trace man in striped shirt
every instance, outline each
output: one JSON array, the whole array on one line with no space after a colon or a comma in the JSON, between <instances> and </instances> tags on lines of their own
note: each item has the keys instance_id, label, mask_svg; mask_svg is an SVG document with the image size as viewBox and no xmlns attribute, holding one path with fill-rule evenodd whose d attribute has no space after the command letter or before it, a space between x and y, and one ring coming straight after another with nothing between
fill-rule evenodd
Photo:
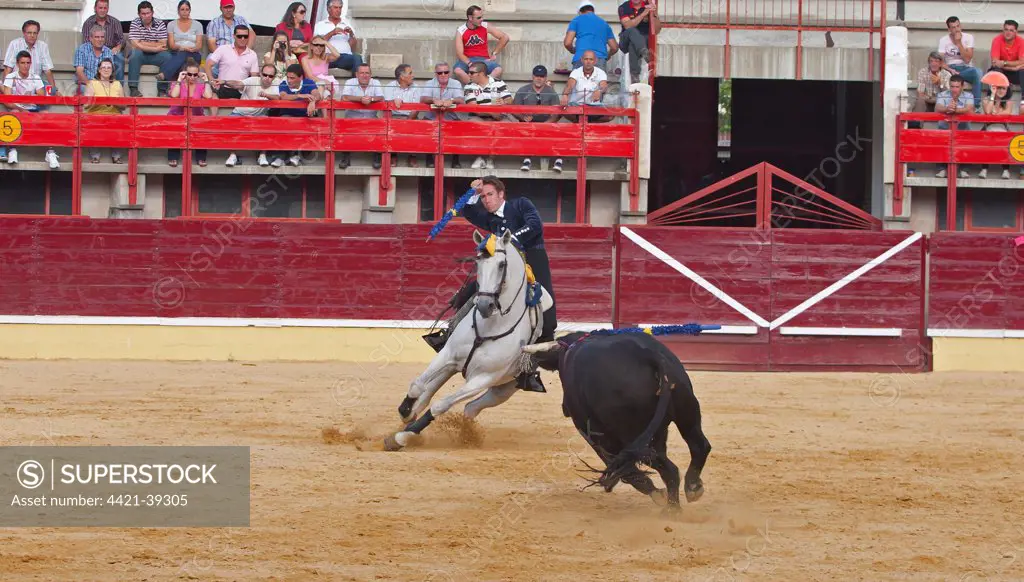
<instances>
[{"instance_id":1,"label":"man in striped shirt","mask_svg":"<svg viewBox=\"0 0 1024 582\"><path fill-rule=\"evenodd\" d=\"M469 73L470 83L464 87L464 100L467 105L494 105L511 104L513 97L504 81L494 79L487 74L487 65L482 62L474 62L469 65ZM516 121L513 117L500 113L474 113L469 113L471 120L481 121L500 120ZM484 157L478 156L471 166L474 169L494 168L493 156Z\"/></svg>"},{"instance_id":2,"label":"man in striped shirt","mask_svg":"<svg viewBox=\"0 0 1024 582\"><path fill-rule=\"evenodd\" d=\"M3 71L0 77L0 83L17 68L17 55L24 50L31 55L31 68L30 73L42 78L44 73L50 87L54 87L54 94L56 94L56 87L52 70L53 64L47 45L44 41L38 39L40 31L40 24L34 20L27 20L22 26L22 38L14 39L9 43L3 64Z\"/></svg>"},{"instance_id":3,"label":"man in striped shirt","mask_svg":"<svg viewBox=\"0 0 1024 582\"><path fill-rule=\"evenodd\" d=\"M95 0L94 7L95 14L86 20L82 28L82 43L89 43L89 33L95 25L104 28L106 35L106 45L114 55L114 79L123 80L124 70L124 50L125 39L120 21L109 14L109 0Z\"/></svg>"},{"instance_id":4,"label":"man in striped shirt","mask_svg":"<svg viewBox=\"0 0 1024 582\"><path fill-rule=\"evenodd\" d=\"M105 46L105 32L101 26L95 26L90 31L89 42L80 45L74 54L73 65L76 70L76 79L79 85L79 94L83 91L89 80L95 77L100 62L105 59L113 60L113 55L109 48Z\"/></svg>"},{"instance_id":5,"label":"man in striped shirt","mask_svg":"<svg viewBox=\"0 0 1024 582\"><path fill-rule=\"evenodd\" d=\"M129 33L129 43L132 49L129 54L128 81L132 97L142 97L138 87L139 79L142 65L154 65L158 67L162 66L171 56L167 46L168 40L168 33L166 23L162 20L154 18L154 10L150 0L144 0L138 4L138 17L131 22ZM166 94L167 80L158 80L158 94Z\"/></svg>"},{"instance_id":6,"label":"man in striped shirt","mask_svg":"<svg viewBox=\"0 0 1024 582\"><path fill-rule=\"evenodd\" d=\"M220 0L220 6L221 16L211 20L206 29L208 49L211 54L221 45L234 45L234 31L236 26L241 25L249 27L249 36L246 45L251 50L256 39L256 35L251 26L245 18L235 14L235 7L234 0Z\"/></svg>"}]
</instances>

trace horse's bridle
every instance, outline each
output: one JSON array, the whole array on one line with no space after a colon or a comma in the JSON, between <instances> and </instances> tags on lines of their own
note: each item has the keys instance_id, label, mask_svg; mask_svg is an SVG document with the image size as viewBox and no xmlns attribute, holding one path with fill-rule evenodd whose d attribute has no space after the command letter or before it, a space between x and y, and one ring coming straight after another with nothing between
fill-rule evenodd
<instances>
[{"instance_id":1,"label":"horse's bridle","mask_svg":"<svg viewBox=\"0 0 1024 582\"><path fill-rule=\"evenodd\" d=\"M506 315L510 312L523 288L522 281L514 298L510 303L507 309L502 309L500 301L500 296L505 284L507 276L507 249L495 249L495 255L499 253L506 255L506 259L501 264L501 278L496 291L492 292L487 292L478 290L477 295L492 298L499 311L502 316ZM526 271L524 267L523 282L526 280Z\"/></svg>"}]
</instances>

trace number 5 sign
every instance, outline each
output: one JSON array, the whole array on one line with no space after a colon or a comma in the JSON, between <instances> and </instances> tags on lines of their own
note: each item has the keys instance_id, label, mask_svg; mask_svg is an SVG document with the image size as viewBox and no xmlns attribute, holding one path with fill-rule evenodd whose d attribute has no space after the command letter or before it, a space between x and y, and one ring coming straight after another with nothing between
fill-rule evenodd
<instances>
[{"instance_id":1,"label":"number 5 sign","mask_svg":"<svg viewBox=\"0 0 1024 582\"><path fill-rule=\"evenodd\" d=\"M0 142L9 143L17 141L20 137L22 133L22 125L19 119L13 115L5 114L0 117Z\"/></svg>"}]
</instances>

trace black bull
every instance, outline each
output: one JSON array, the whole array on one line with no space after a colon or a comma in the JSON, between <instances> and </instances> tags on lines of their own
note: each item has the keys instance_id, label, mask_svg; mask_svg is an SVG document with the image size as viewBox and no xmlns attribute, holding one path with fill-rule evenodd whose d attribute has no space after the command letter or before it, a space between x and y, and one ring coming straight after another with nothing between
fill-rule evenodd
<instances>
[{"instance_id":1,"label":"black bull","mask_svg":"<svg viewBox=\"0 0 1024 582\"><path fill-rule=\"evenodd\" d=\"M559 338L560 350L538 354L540 366L558 370L563 388L563 411L607 466L595 482L610 492L619 481L624 481L657 501L659 492L647 474L638 468L638 464L647 465L658 472L667 488L667 500L670 507L678 509L680 480L678 467L667 457L666 445L669 423L674 422L689 448L691 459L685 475L685 495L689 502L697 501L704 492L700 475L712 447L702 431L700 407L687 374L681 362L664 344L647 334L592 335L573 333Z\"/></svg>"}]
</instances>

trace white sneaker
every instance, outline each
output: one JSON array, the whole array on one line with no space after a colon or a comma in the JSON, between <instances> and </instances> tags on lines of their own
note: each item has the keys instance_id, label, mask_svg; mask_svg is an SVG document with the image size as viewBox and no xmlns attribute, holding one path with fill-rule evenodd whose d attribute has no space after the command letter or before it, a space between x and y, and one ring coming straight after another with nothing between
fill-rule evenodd
<instances>
[{"instance_id":1,"label":"white sneaker","mask_svg":"<svg viewBox=\"0 0 1024 582\"><path fill-rule=\"evenodd\" d=\"M50 149L46 152L44 159L49 164L49 168L54 170L60 168L60 164L58 160L59 156L54 150Z\"/></svg>"},{"instance_id":2,"label":"white sneaker","mask_svg":"<svg viewBox=\"0 0 1024 582\"><path fill-rule=\"evenodd\" d=\"M1004 179L1009 180L1010 178L1010 173L1008 169L1004 169L1001 174L1001 178Z\"/></svg>"},{"instance_id":3,"label":"white sneaker","mask_svg":"<svg viewBox=\"0 0 1024 582\"><path fill-rule=\"evenodd\" d=\"M271 164L270 165L275 168L279 168L283 166L285 164L284 163L283 159L279 158L275 158Z\"/></svg>"},{"instance_id":4,"label":"white sneaker","mask_svg":"<svg viewBox=\"0 0 1024 582\"><path fill-rule=\"evenodd\" d=\"M484 169L486 166L486 160L482 157L478 156L474 161L471 166L472 169Z\"/></svg>"},{"instance_id":5,"label":"white sneaker","mask_svg":"<svg viewBox=\"0 0 1024 582\"><path fill-rule=\"evenodd\" d=\"M300 166L301 164L301 159L299 155L294 155L289 158L288 162L293 166Z\"/></svg>"},{"instance_id":6,"label":"white sneaker","mask_svg":"<svg viewBox=\"0 0 1024 582\"><path fill-rule=\"evenodd\" d=\"M225 166L230 167L234 167L238 163L238 159L235 153L232 152L228 157L225 162Z\"/></svg>"},{"instance_id":7,"label":"white sneaker","mask_svg":"<svg viewBox=\"0 0 1024 582\"><path fill-rule=\"evenodd\" d=\"M486 160L486 169L493 169L495 168L494 161L492 157L488 157Z\"/></svg>"},{"instance_id":8,"label":"white sneaker","mask_svg":"<svg viewBox=\"0 0 1024 582\"><path fill-rule=\"evenodd\" d=\"M945 178L947 177L947 173L946 169L941 169L936 173L935 177L940 178Z\"/></svg>"},{"instance_id":9,"label":"white sneaker","mask_svg":"<svg viewBox=\"0 0 1024 582\"><path fill-rule=\"evenodd\" d=\"M9 164L14 165L18 163L18 159L17 150L11 147L8 152L7 161Z\"/></svg>"},{"instance_id":10,"label":"white sneaker","mask_svg":"<svg viewBox=\"0 0 1024 582\"><path fill-rule=\"evenodd\" d=\"M531 170L531 165L532 163L530 158L525 158L522 163L521 167L521 171L528 172Z\"/></svg>"},{"instance_id":11,"label":"white sneaker","mask_svg":"<svg viewBox=\"0 0 1024 582\"><path fill-rule=\"evenodd\" d=\"M983 168L979 173L978 177L982 179L987 179L987 168Z\"/></svg>"},{"instance_id":12,"label":"white sneaker","mask_svg":"<svg viewBox=\"0 0 1024 582\"><path fill-rule=\"evenodd\" d=\"M267 158L265 153L260 153L260 154L257 161L259 166L264 167L268 166L269 162Z\"/></svg>"},{"instance_id":13,"label":"white sneaker","mask_svg":"<svg viewBox=\"0 0 1024 582\"><path fill-rule=\"evenodd\" d=\"M557 158L559 159L556 159L553 165L552 170L560 174L563 170L562 166L563 162L561 158Z\"/></svg>"},{"instance_id":14,"label":"white sneaker","mask_svg":"<svg viewBox=\"0 0 1024 582\"><path fill-rule=\"evenodd\" d=\"M966 170L960 170L959 175L958 173L959 178L969 178L970 176Z\"/></svg>"}]
</instances>

